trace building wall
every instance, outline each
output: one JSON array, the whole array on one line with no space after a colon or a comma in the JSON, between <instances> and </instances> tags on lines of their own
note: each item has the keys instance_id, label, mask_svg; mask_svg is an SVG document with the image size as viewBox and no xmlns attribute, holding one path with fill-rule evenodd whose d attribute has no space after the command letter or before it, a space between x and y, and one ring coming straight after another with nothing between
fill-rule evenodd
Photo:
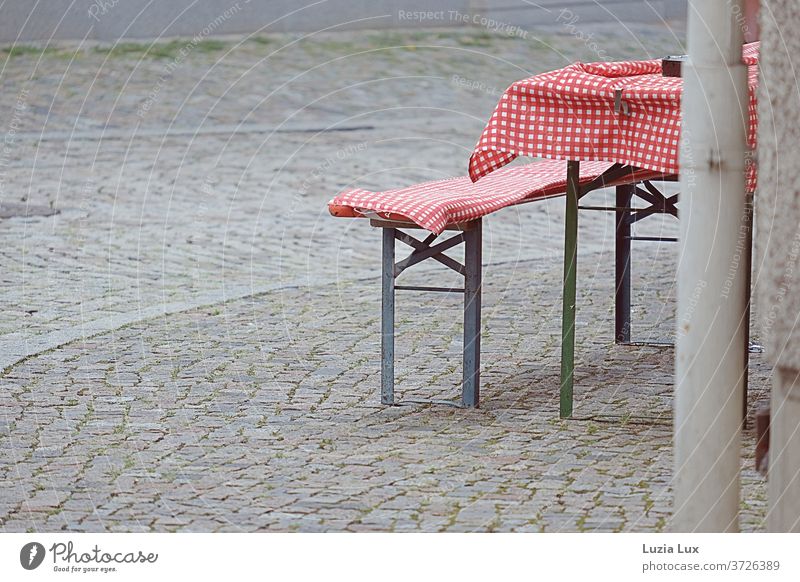
<instances>
[{"instance_id":1,"label":"building wall","mask_svg":"<svg viewBox=\"0 0 800 582\"><path fill-rule=\"evenodd\" d=\"M86 39L111 41L123 38L136 39L217 34L335 29L470 26L527 28L551 25L570 15L584 23L601 22L619 22L623 26L641 22L684 21L687 0L655 0L645 3L640 0L540 0L534 3L516 0L168 0L50 0L35 2L31 0L5 0L0 6L0 44L58 39Z\"/></svg>"},{"instance_id":2,"label":"building wall","mask_svg":"<svg viewBox=\"0 0 800 582\"><path fill-rule=\"evenodd\" d=\"M796 33L800 25L800 4L795 0L772 0L761 5L761 57L762 75L759 90L759 125L758 146L759 182L755 200L756 232L756 255L754 274L759 305L758 331L766 341L768 358L776 365L800 369L800 222L800 125L796 122L800 116L800 90L797 83L797 67L800 63L800 36Z\"/></svg>"},{"instance_id":3,"label":"building wall","mask_svg":"<svg viewBox=\"0 0 800 582\"><path fill-rule=\"evenodd\" d=\"M755 202L757 255L755 276L757 284L761 332L766 341L767 357L775 367L770 402L770 455L768 473L769 502L768 529L774 532L800 532L800 361L800 219L800 90L798 86L796 66L800 63L800 35L796 34L800 23L800 4L795 0L763 0L761 6L761 79L759 89L759 128L758 141L759 181Z\"/></svg>"}]
</instances>

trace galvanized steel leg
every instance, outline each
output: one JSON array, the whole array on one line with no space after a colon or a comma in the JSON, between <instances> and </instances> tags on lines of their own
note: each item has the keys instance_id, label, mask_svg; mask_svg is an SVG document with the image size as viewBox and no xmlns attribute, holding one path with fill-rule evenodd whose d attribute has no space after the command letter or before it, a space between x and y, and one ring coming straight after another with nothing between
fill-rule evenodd
<instances>
[{"instance_id":1,"label":"galvanized steel leg","mask_svg":"<svg viewBox=\"0 0 800 582\"><path fill-rule=\"evenodd\" d=\"M481 316L482 256L482 223L480 219L472 229L465 231L465 236L464 335L463 360L462 405L468 408L475 408L479 407L480 385L480 350Z\"/></svg>"},{"instance_id":2,"label":"galvanized steel leg","mask_svg":"<svg viewBox=\"0 0 800 582\"><path fill-rule=\"evenodd\" d=\"M566 418L572 416L573 404L574 358L575 348L576 285L578 220L578 211L580 164L578 161L569 161L567 167L567 181L566 204L564 262L563 296L562 303L562 343L560 397L560 418Z\"/></svg>"},{"instance_id":3,"label":"galvanized steel leg","mask_svg":"<svg viewBox=\"0 0 800 582\"><path fill-rule=\"evenodd\" d=\"M630 208L635 185L622 185L616 187L616 209L615 272L615 342L619 344L629 343L631 339L631 315L630 311L631 291L631 244L630 237L631 233L630 210L624 210Z\"/></svg>"},{"instance_id":4,"label":"galvanized steel leg","mask_svg":"<svg viewBox=\"0 0 800 582\"><path fill-rule=\"evenodd\" d=\"M382 317L381 326L382 330L381 341L381 404L394 405L394 340L395 306L395 279L394 275L395 259L395 228L382 228L383 237L382 248Z\"/></svg>"}]
</instances>

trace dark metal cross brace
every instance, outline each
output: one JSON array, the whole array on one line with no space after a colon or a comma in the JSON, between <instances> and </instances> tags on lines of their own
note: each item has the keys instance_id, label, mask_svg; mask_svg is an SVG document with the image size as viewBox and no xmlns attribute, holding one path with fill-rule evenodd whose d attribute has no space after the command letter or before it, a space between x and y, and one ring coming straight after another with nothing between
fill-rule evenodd
<instances>
[{"instance_id":1,"label":"dark metal cross brace","mask_svg":"<svg viewBox=\"0 0 800 582\"><path fill-rule=\"evenodd\" d=\"M603 188L618 182L626 176L633 176L635 169L631 167L617 163L614 164L590 182L586 184L577 186L578 195L578 199L597 189Z\"/></svg>"},{"instance_id":2,"label":"dark metal cross brace","mask_svg":"<svg viewBox=\"0 0 800 582\"><path fill-rule=\"evenodd\" d=\"M421 241L399 230L395 229L395 238L414 249L414 250L409 256L395 264L394 272L396 277L407 268L427 259L432 258L451 269L463 275L465 274L464 266L448 256L443 254L444 251L457 245L464 241L464 237L463 233L450 238L432 247L431 243L435 241L438 235L432 233L425 240Z\"/></svg>"},{"instance_id":3,"label":"dark metal cross brace","mask_svg":"<svg viewBox=\"0 0 800 582\"><path fill-rule=\"evenodd\" d=\"M650 207L642 209L631 209L632 213L631 222L635 222L653 214L669 214L677 218L678 216L678 210L675 205L678 200L678 194L667 197L659 190L648 181L641 182L645 186L645 190L637 186L633 192L636 196L650 204Z\"/></svg>"}]
</instances>

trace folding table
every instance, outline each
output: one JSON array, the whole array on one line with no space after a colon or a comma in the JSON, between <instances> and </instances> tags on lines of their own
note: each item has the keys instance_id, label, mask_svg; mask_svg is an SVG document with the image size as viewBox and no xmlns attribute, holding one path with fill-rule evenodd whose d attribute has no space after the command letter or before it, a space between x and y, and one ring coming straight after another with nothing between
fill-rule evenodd
<instances>
[{"instance_id":1,"label":"folding table","mask_svg":"<svg viewBox=\"0 0 800 582\"><path fill-rule=\"evenodd\" d=\"M578 217L579 201L590 189L578 184L581 161L607 161L615 163L607 171L607 184L620 176L646 170L658 172L663 180L677 180L681 132L680 103L683 83L681 78L662 76L661 60L585 64L579 63L516 82L504 92L470 158L469 173L474 182L519 156L567 160L567 178L562 321L562 341L560 399L560 416L569 417L573 412ZM648 181L643 189L633 179L626 185L617 186L616 206L602 209L616 212L617 219L615 340L622 343L630 341L630 239L630 224L644 215L665 213L677 216L677 195L666 197ZM758 42L743 46L743 60L749 67L749 145L754 150L756 143L756 91L758 76ZM745 267L749 273L751 234L751 225L746 225ZM630 206L635 195L651 203L648 209L636 210ZM747 170L749 193L755 189L755 165L750 163Z\"/></svg>"}]
</instances>

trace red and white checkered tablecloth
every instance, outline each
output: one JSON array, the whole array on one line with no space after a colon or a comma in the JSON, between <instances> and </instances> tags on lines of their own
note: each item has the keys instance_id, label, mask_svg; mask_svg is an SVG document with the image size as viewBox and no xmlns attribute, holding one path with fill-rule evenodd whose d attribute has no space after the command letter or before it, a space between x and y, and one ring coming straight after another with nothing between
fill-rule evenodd
<instances>
[{"instance_id":1,"label":"red and white checkered tablecloth","mask_svg":"<svg viewBox=\"0 0 800 582\"><path fill-rule=\"evenodd\" d=\"M604 63L575 63L562 69L541 74L513 83L504 93L477 143L469 162L469 176L475 181L519 156L588 161L611 161L668 174L677 174L679 169L680 105L683 83L682 78L662 77L661 60ZM759 44L755 42L743 46L743 62L748 65L750 95L748 108L749 118L748 143L755 149L757 123L756 96ZM615 112L615 93L618 89L628 108L628 114ZM755 168L751 165L748 170L748 190L755 187Z\"/></svg>"},{"instance_id":2,"label":"red and white checkered tablecloth","mask_svg":"<svg viewBox=\"0 0 800 582\"><path fill-rule=\"evenodd\" d=\"M465 222L484 216L502 208L528 201L563 194L566 188L567 163L560 160L544 160L530 164L504 168L474 184L468 176L432 181L397 189L380 192L374 192L361 189L346 189L329 202L329 211L335 216L372 216L378 218L409 220L434 233L440 233L449 225ZM589 162L581 166L580 183L584 184L599 176L613 164L606 162Z\"/></svg>"}]
</instances>

